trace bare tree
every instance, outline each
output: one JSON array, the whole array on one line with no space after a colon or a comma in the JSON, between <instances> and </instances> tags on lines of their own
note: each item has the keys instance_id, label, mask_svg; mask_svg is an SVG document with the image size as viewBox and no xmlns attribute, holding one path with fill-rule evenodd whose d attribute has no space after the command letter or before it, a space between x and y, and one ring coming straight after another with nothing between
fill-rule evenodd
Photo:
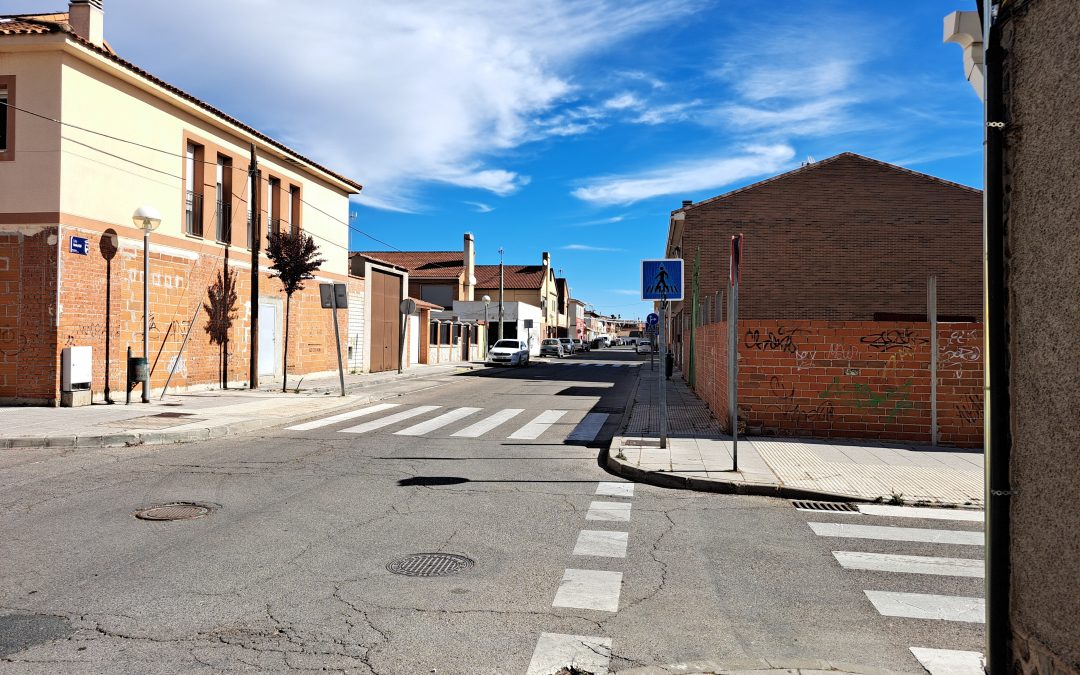
<instances>
[{"instance_id":1,"label":"bare tree","mask_svg":"<svg viewBox=\"0 0 1080 675\"><path fill-rule=\"evenodd\" d=\"M207 314L208 320L204 328L208 334L212 343L219 345L219 366L222 388L227 388L228 376L225 366L225 353L231 328L237 312L236 272L228 271L223 274L220 270L216 281L208 290L208 302L204 303L203 307Z\"/></svg>"},{"instance_id":2,"label":"bare tree","mask_svg":"<svg viewBox=\"0 0 1080 675\"><path fill-rule=\"evenodd\" d=\"M270 277L280 279L287 299L286 305L284 355L283 364L283 392L286 392L291 297L296 291L304 289L303 282L314 278L314 274L326 260L318 257L319 249L311 236L298 229L290 228L269 234L267 241L267 255L272 262L271 268L274 272Z\"/></svg>"}]
</instances>

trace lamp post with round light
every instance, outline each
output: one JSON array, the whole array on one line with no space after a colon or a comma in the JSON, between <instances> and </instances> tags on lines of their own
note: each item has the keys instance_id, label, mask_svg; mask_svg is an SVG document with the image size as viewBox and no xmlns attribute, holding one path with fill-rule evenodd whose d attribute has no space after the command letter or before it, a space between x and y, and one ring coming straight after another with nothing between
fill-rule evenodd
<instances>
[{"instance_id":1,"label":"lamp post with round light","mask_svg":"<svg viewBox=\"0 0 1080 675\"><path fill-rule=\"evenodd\" d=\"M135 211L132 217L134 225L143 231L144 240L143 253L144 280L143 287L143 357L147 371L142 390L142 402L149 403L149 346L148 342L149 334L149 253L150 233L161 224L161 215L154 207L142 206Z\"/></svg>"},{"instance_id":2,"label":"lamp post with round light","mask_svg":"<svg viewBox=\"0 0 1080 675\"><path fill-rule=\"evenodd\" d=\"M491 300L490 296L485 294L481 297L485 307L485 359L487 355L490 345L490 325L488 317L488 308Z\"/></svg>"}]
</instances>

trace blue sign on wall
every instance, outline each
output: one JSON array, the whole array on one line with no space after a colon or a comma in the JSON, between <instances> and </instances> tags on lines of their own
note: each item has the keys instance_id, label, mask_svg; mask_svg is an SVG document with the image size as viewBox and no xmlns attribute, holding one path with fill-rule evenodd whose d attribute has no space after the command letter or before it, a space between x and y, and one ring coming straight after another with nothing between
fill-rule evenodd
<instances>
[{"instance_id":1,"label":"blue sign on wall","mask_svg":"<svg viewBox=\"0 0 1080 675\"><path fill-rule=\"evenodd\" d=\"M72 236L70 238L69 252L82 255L87 255L89 251L89 247L88 238Z\"/></svg>"},{"instance_id":2,"label":"blue sign on wall","mask_svg":"<svg viewBox=\"0 0 1080 675\"><path fill-rule=\"evenodd\" d=\"M641 299L647 301L665 300L670 301L683 301L683 259L650 259L642 261Z\"/></svg>"}]
</instances>

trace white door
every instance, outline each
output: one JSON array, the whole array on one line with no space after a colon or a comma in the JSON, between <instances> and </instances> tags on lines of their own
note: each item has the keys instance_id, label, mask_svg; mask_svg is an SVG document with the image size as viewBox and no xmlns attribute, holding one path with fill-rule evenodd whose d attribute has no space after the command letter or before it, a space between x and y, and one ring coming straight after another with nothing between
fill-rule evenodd
<instances>
[{"instance_id":1,"label":"white door","mask_svg":"<svg viewBox=\"0 0 1080 675\"><path fill-rule=\"evenodd\" d=\"M419 315L409 315L409 363L415 365L419 364L419 348L421 335L420 332L420 319Z\"/></svg>"},{"instance_id":2,"label":"white door","mask_svg":"<svg viewBox=\"0 0 1080 675\"><path fill-rule=\"evenodd\" d=\"M267 304L260 302L259 306L258 363L259 375L276 376L276 366L278 362L277 335L277 306L273 304Z\"/></svg>"}]
</instances>

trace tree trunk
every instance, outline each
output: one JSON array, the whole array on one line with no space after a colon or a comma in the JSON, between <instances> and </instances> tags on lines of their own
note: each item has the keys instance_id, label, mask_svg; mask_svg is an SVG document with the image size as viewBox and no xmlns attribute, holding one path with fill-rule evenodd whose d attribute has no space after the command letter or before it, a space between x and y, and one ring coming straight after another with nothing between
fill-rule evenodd
<instances>
[{"instance_id":1,"label":"tree trunk","mask_svg":"<svg viewBox=\"0 0 1080 675\"><path fill-rule=\"evenodd\" d=\"M288 356L289 336L290 316L291 294L287 294L286 303L285 339L284 340L283 367L283 393L287 392L287 370Z\"/></svg>"}]
</instances>

